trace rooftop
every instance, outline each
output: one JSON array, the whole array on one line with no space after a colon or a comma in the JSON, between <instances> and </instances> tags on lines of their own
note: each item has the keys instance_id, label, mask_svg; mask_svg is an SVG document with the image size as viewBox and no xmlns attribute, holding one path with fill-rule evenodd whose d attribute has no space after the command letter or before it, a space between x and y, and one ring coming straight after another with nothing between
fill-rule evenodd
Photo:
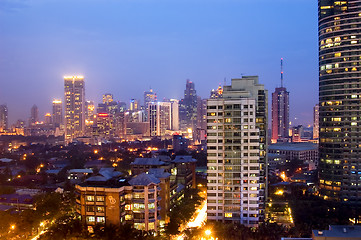
<instances>
[{"instance_id":1,"label":"rooftop","mask_svg":"<svg viewBox=\"0 0 361 240\"><path fill-rule=\"evenodd\" d=\"M277 150L294 151L301 151L312 150L316 150L318 149L318 145L314 143L304 142L306 143L280 143L270 144L268 147L269 150Z\"/></svg>"},{"instance_id":2,"label":"rooftop","mask_svg":"<svg viewBox=\"0 0 361 240\"><path fill-rule=\"evenodd\" d=\"M177 155L173 161L175 163L183 163L196 162L197 160L193 158L191 157L193 156L183 155L179 155L178 157Z\"/></svg>"},{"instance_id":3,"label":"rooftop","mask_svg":"<svg viewBox=\"0 0 361 240\"><path fill-rule=\"evenodd\" d=\"M163 161L162 161L158 158L137 158L130 164L133 165L142 165L159 166L165 165L167 164Z\"/></svg>"},{"instance_id":4,"label":"rooftop","mask_svg":"<svg viewBox=\"0 0 361 240\"><path fill-rule=\"evenodd\" d=\"M140 174L131 179L129 182L130 185L145 186L149 185L153 183L154 184L159 184L160 182L160 180L153 175L151 174L141 173L143 174Z\"/></svg>"},{"instance_id":5,"label":"rooftop","mask_svg":"<svg viewBox=\"0 0 361 240\"><path fill-rule=\"evenodd\" d=\"M328 230L312 230L313 234L313 236L318 237L329 237L347 239L361 239L361 226L357 225L353 226L345 225L330 225Z\"/></svg>"}]
</instances>

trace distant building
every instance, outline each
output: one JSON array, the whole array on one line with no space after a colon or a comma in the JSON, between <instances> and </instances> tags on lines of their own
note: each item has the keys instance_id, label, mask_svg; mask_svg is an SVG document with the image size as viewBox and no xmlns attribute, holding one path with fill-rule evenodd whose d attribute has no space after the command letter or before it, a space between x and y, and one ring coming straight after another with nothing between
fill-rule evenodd
<instances>
[{"instance_id":1,"label":"distant building","mask_svg":"<svg viewBox=\"0 0 361 240\"><path fill-rule=\"evenodd\" d=\"M178 102L153 102L148 104L148 116L150 128L150 136L165 136L167 131L168 130L172 131L177 130L178 124L177 118L178 114Z\"/></svg>"},{"instance_id":2,"label":"distant building","mask_svg":"<svg viewBox=\"0 0 361 240\"><path fill-rule=\"evenodd\" d=\"M46 113L44 117L44 124L48 125L52 124L52 115L50 113Z\"/></svg>"},{"instance_id":3,"label":"distant building","mask_svg":"<svg viewBox=\"0 0 361 240\"><path fill-rule=\"evenodd\" d=\"M0 105L0 132L3 131L7 130L8 128L8 109L6 105L4 104L5 105Z\"/></svg>"},{"instance_id":4,"label":"distant building","mask_svg":"<svg viewBox=\"0 0 361 240\"><path fill-rule=\"evenodd\" d=\"M139 106L137 105L139 105L138 100L134 99L131 99L130 101L130 105L129 109L130 111L134 111L138 110Z\"/></svg>"},{"instance_id":5,"label":"distant building","mask_svg":"<svg viewBox=\"0 0 361 240\"><path fill-rule=\"evenodd\" d=\"M319 137L319 104L316 104L313 110L314 110L313 121L313 139L318 139Z\"/></svg>"},{"instance_id":6,"label":"distant building","mask_svg":"<svg viewBox=\"0 0 361 240\"><path fill-rule=\"evenodd\" d=\"M105 104L110 103L114 101L113 98L113 94L107 93L105 94L103 94L103 103Z\"/></svg>"},{"instance_id":7,"label":"distant building","mask_svg":"<svg viewBox=\"0 0 361 240\"><path fill-rule=\"evenodd\" d=\"M212 89L210 94L210 98L222 98L223 94L223 89L221 85L219 85L217 89Z\"/></svg>"},{"instance_id":8,"label":"distant building","mask_svg":"<svg viewBox=\"0 0 361 240\"><path fill-rule=\"evenodd\" d=\"M65 76L64 79L65 106L65 139L66 143L72 142L75 138L83 136L85 132L85 85L83 76Z\"/></svg>"},{"instance_id":9,"label":"distant building","mask_svg":"<svg viewBox=\"0 0 361 240\"><path fill-rule=\"evenodd\" d=\"M147 113L148 115L148 104L153 102L157 102L157 94L153 91L154 90L150 88L150 90L149 91L145 91L144 94L144 99L143 104L144 102L144 108L146 115L144 119L146 122L148 118Z\"/></svg>"},{"instance_id":10,"label":"distant building","mask_svg":"<svg viewBox=\"0 0 361 240\"><path fill-rule=\"evenodd\" d=\"M52 109L53 111L52 116L54 127L61 127L59 126L63 124L63 117L62 102L61 100L55 99L52 103Z\"/></svg>"},{"instance_id":11,"label":"distant building","mask_svg":"<svg viewBox=\"0 0 361 240\"><path fill-rule=\"evenodd\" d=\"M180 102L179 116L180 122L180 129L185 130L189 128L193 130L192 131L196 129L197 119L197 96L195 88L195 84L192 81L188 80L186 82L186 88L184 92L184 97Z\"/></svg>"},{"instance_id":12,"label":"distant building","mask_svg":"<svg viewBox=\"0 0 361 240\"><path fill-rule=\"evenodd\" d=\"M38 121L39 123L39 114L38 107L35 105L33 105L30 112L29 126L36 124Z\"/></svg>"},{"instance_id":13,"label":"distant building","mask_svg":"<svg viewBox=\"0 0 361 240\"><path fill-rule=\"evenodd\" d=\"M317 167L318 161L318 145L314 143L304 142L306 143L280 143L272 144L268 146L268 153L272 154L276 154L280 156L279 158L283 161L286 160L287 161L299 160L309 164L314 163Z\"/></svg>"},{"instance_id":14,"label":"distant building","mask_svg":"<svg viewBox=\"0 0 361 240\"><path fill-rule=\"evenodd\" d=\"M180 151L184 151L188 149L189 141L189 139L185 138L180 135L173 135L173 140L172 144L173 146L173 150L175 153Z\"/></svg>"}]
</instances>

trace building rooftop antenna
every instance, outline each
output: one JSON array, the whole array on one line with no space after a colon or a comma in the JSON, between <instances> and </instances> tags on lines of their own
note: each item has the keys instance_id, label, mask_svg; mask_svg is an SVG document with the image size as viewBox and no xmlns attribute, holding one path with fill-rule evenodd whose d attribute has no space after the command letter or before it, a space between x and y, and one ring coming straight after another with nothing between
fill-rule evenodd
<instances>
[{"instance_id":1,"label":"building rooftop antenna","mask_svg":"<svg viewBox=\"0 0 361 240\"><path fill-rule=\"evenodd\" d=\"M283 89L283 58L281 58L281 86Z\"/></svg>"}]
</instances>

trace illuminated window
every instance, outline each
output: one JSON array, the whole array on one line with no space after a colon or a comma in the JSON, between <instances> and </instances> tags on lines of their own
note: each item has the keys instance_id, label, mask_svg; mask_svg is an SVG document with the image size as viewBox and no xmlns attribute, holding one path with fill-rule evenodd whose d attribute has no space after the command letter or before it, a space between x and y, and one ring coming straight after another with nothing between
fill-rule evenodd
<instances>
[{"instance_id":1,"label":"illuminated window","mask_svg":"<svg viewBox=\"0 0 361 240\"><path fill-rule=\"evenodd\" d=\"M105 217L97 217L97 223L105 223Z\"/></svg>"},{"instance_id":2,"label":"illuminated window","mask_svg":"<svg viewBox=\"0 0 361 240\"><path fill-rule=\"evenodd\" d=\"M94 196L88 195L86 197L86 201L94 201Z\"/></svg>"},{"instance_id":3,"label":"illuminated window","mask_svg":"<svg viewBox=\"0 0 361 240\"><path fill-rule=\"evenodd\" d=\"M86 221L89 222L95 222L95 217L93 216L88 216L87 218L86 216Z\"/></svg>"},{"instance_id":4,"label":"illuminated window","mask_svg":"<svg viewBox=\"0 0 361 240\"><path fill-rule=\"evenodd\" d=\"M232 218L232 213L225 213L225 217L228 218Z\"/></svg>"},{"instance_id":5,"label":"illuminated window","mask_svg":"<svg viewBox=\"0 0 361 240\"><path fill-rule=\"evenodd\" d=\"M334 56L337 57L341 57L341 53L339 52L337 53L335 53Z\"/></svg>"}]
</instances>

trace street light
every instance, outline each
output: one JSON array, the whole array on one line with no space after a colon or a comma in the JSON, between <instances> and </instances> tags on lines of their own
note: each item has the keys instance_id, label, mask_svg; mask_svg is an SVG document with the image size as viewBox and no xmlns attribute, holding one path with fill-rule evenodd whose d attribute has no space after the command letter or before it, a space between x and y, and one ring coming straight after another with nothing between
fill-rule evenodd
<instances>
[{"instance_id":1,"label":"street light","mask_svg":"<svg viewBox=\"0 0 361 240\"><path fill-rule=\"evenodd\" d=\"M11 225L10 228L12 230L16 229L15 228L15 225Z\"/></svg>"},{"instance_id":2,"label":"street light","mask_svg":"<svg viewBox=\"0 0 361 240\"><path fill-rule=\"evenodd\" d=\"M210 231L212 230L207 229L205 232L206 236L210 236L212 232Z\"/></svg>"}]
</instances>

